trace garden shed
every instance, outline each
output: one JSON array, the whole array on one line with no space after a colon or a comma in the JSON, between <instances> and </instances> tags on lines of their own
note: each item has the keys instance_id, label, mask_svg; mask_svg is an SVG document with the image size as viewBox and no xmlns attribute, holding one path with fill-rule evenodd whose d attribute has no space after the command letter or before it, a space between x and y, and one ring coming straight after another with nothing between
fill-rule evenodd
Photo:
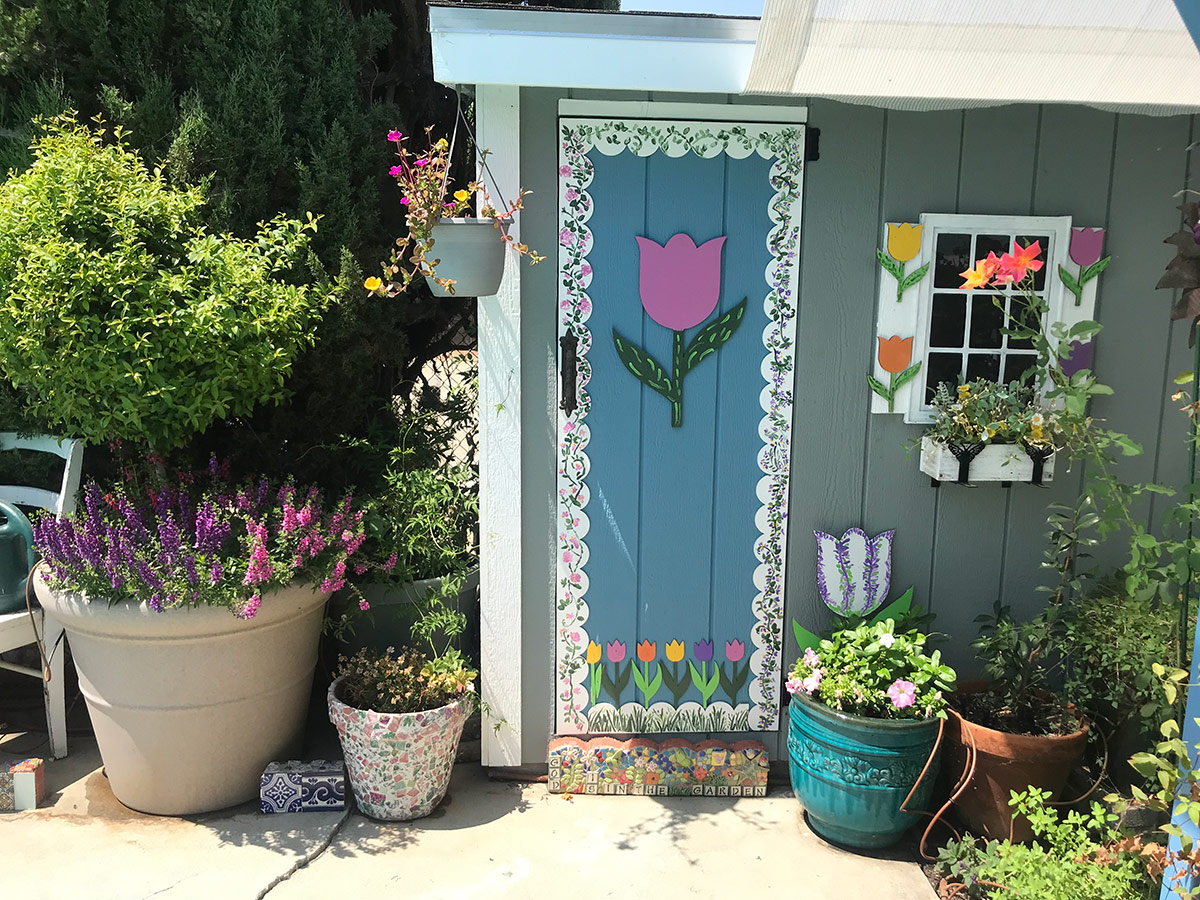
<instances>
[{"instance_id":1,"label":"garden shed","mask_svg":"<svg viewBox=\"0 0 1200 900\"><path fill-rule=\"evenodd\" d=\"M1188 420L1171 400L1174 373L1191 368L1187 323L1168 319L1169 297L1154 287L1172 254L1161 240L1180 226L1176 194L1196 181L1188 153L1200 108L1200 57L1169 0L1036 5L767 1L762 19L430 5L435 77L474 96L478 144L489 149L490 181L503 193L532 190L514 229L548 259L532 268L511 257L498 295L479 299L483 693L504 726L486 734L486 765L542 764L552 736L615 733L759 738L782 757L781 676L798 654L792 623L818 633L830 620L814 531L861 541L881 602L913 586L915 601L935 614L950 663L971 675L974 620L1000 600L1022 615L1037 610L1047 508L1078 496L1083 476L1062 464L1038 486L1027 475L974 486L932 485L914 448L932 415L929 401L939 381L1012 378L1031 363L1029 349L1003 334L1013 299L964 293L958 273L989 252L1036 239L1047 263L1037 288L1057 322L1097 318L1104 332L1074 349L1116 391L1093 409L1143 445L1122 476L1180 486L1186 482Z\"/></svg>"}]
</instances>

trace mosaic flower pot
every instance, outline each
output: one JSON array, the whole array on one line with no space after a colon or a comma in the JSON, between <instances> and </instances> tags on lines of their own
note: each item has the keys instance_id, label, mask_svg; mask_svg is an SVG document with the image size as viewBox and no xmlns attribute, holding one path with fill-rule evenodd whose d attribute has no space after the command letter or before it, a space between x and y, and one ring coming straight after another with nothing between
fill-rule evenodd
<instances>
[{"instance_id":1,"label":"mosaic flower pot","mask_svg":"<svg viewBox=\"0 0 1200 900\"><path fill-rule=\"evenodd\" d=\"M303 735L324 607L329 595L307 585L295 585L266 595L253 619L238 619L227 608L197 607L154 612L144 604L88 602L85 595L50 589L39 573L33 581L39 602L65 628L110 787L119 801L136 811L161 815L193 815L257 799L261 773L269 761L293 757Z\"/></svg>"},{"instance_id":2,"label":"mosaic flower pot","mask_svg":"<svg viewBox=\"0 0 1200 900\"><path fill-rule=\"evenodd\" d=\"M810 827L821 836L837 844L866 849L887 847L897 842L919 817L900 810L935 747L939 719L877 719L840 713L799 693L790 702L790 725L788 739L789 771L794 793L804 806ZM928 805L937 773L936 758L908 802L908 810L924 810Z\"/></svg>"},{"instance_id":3,"label":"mosaic flower pot","mask_svg":"<svg viewBox=\"0 0 1200 900\"><path fill-rule=\"evenodd\" d=\"M343 702L338 695L343 678L337 678L328 690L329 716L338 732L352 790L360 811L377 819L400 821L428 816L443 799L449 784L458 744L472 706L470 699L465 698L435 709L414 713L384 713L356 708Z\"/></svg>"},{"instance_id":4,"label":"mosaic flower pot","mask_svg":"<svg viewBox=\"0 0 1200 900\"><path fill-rule=\"evenodd\" d=\"M435 270L439 277L453 279L454 295L426 275L426 281L434 296L445 297L454 296L477 297L494 295L498 291L504 270L505 241L492 218L445 218L432 228L433 246L427 250L427 258L439 260Z\"/></svg>"}]
</instances>

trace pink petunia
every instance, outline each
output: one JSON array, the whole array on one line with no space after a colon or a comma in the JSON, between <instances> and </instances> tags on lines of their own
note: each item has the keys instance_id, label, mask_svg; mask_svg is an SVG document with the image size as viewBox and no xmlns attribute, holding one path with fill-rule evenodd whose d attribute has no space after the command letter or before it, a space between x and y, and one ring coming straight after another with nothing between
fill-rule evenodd
<instances>
[{"instance_id":1,"label":"pink petunia","mask_svg":"<svg viewBox=\"0 0 1200 900\"><path fill-rule=\"evenodd\" d=\"M810 668L815 668L819 662L819 657L812 647L808 647L803 656L803 663Z\"/></svg>"},{"instance_id":2,"label":"pink petunia","mask_svg":"<svg viewBox=\"0 0 1200 900\"><path fill-rule=\"evenodd\" d=\"M802 680L798 678L793 677L788 679L785 685L786 689L789 693L794 694L801 692L804 689Z\"/></svg>"},{"instance_id":3,"label":"pink petunia","mask_svg":"<svg viewBox=\"0 0 1200 900\"><path fill-rule=\"evenodd\" d=\"M805 691L811 694L816 691L819 687L822 679L822 675L819 669L814 669L810 675L803 680L802 685Z\"/></svg>"},{"instance_id":4,"label":"pink petunia","mask_svg":"<svg viewBox=\"0 0 1200 900\"><path fill-rule=\"evenodd\" d=\"M887 693L893 704L898 709L904 709L911 706L915 703L916 686L911 682L900 679L898 679L887 689Z\"/></svg>"}]
</instances>

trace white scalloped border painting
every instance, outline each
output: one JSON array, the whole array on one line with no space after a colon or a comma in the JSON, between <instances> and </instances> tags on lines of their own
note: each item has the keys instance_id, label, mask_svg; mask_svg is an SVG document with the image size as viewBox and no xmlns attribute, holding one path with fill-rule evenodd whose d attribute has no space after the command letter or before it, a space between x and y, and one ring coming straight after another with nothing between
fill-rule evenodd
<instances>
[{"instance_id":1,"label":"white scalloped border painting","mask_svg":"<svg viewBox=\"0 0 1200 900\"><path fill-rule=\"evenodd\" d=\"M559 334L578 337L577 407L571 414L558 410L558 546L555 651L555 717L557 734L588 733L587 594L588 473L589 351L592 338L586 324L592 309L587 291L593 275L587 259L593 239L587 225L594 207L588 190L593 176L591 150L611 156L627 151L643 157L659 152L675 158L691 152L707 159L723 153L738 160L754 154L774 160L769 177L775 192L767 207L773 226L765 239L772 258L764 273L766 288L763 304L769 322L762 335L765 354L761 367L764 383L759 399L764 415L757 428L763 443L757 458L762 474L757 486L756 528L753 614L749 723L749 731L773 731L779 728L780 710L788 494L803 167L804 126L796 124L731 124L707 122L583 119L559 120Z\"/></svg>"}]
</instances>

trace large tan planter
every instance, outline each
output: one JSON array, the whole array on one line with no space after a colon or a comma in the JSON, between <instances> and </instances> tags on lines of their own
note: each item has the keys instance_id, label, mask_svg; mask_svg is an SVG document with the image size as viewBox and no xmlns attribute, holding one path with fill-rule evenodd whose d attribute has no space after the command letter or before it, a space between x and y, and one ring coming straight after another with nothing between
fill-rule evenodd
<instances>
[{"instance_id":1,"label":"large tan planter","mask_svg":"<svg viewBox=\"0 0 1200 900\"><path fill-rule=\"evenodd\" d=\"M115 796L133 810L162 815L189 815L223 808L257 798L261 773L269 761L288 758L297 749L304 727L326 595L309 586L293 586L265 596L254 619L241 620L222 607L179 608L157 613L142 604L89 603L81 594L52 591L37 574L34 590L45 610L64 625L109 782Z\"/></svg>"}]
</instances>

